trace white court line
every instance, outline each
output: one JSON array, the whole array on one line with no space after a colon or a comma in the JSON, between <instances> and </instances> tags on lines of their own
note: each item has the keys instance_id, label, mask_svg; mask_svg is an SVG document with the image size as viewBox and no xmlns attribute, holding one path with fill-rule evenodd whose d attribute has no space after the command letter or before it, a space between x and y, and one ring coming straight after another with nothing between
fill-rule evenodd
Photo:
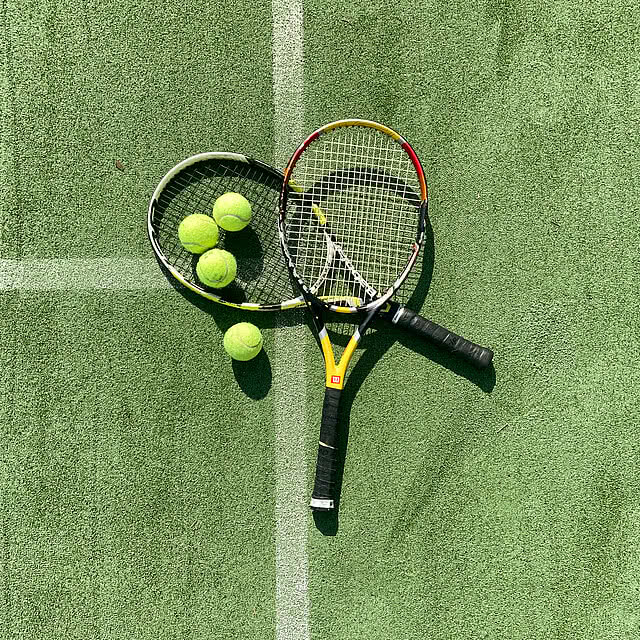
<instances>
[{"instance_id":1,"label":"white court line","mask_svg":"<svg viewBox=\"0 0 640 640\"><path fill-rule=\"evenodd\" d=\"M171 288L171 284L162 272L156 260L152 258L98 258L96 259L30 259L20 260L0 259L0 291L20 290L25 291L43 291L138 290L161 289Z\"/></svg>"},{"instance_id":2,"label":"white court line","mask_svg":"<svg viewBox=\"0 0 640 640\"><path fill-rule=\"evenodd\" d=\"M276 450L276 489L275 502L276 524L276 640L306 640L310 639L309 622L307 527L309 519L305 436L307 421L305 409L305 390L306 370L301 345L305 344L307 336L306 326L280 328L275 335L273 377ZM275 150L275 163L283 169L290 156L303 138L304 107L303 92L303 13L302 0L272 0L273 32L273 67Z\"/></svg>"}]
</instances>

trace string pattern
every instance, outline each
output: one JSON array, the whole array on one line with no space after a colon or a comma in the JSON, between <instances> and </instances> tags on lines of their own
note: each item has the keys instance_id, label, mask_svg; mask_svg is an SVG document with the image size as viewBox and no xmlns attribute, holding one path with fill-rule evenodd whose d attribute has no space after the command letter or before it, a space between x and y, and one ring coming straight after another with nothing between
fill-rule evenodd
<instances>
[{"instance_id":1,"label":"string pattern","mask_svg":"<svg viewBox=\"0 0 640 640\"><path fill-rule=\"evenodd\" d=\"M283 261L276 225L279 195L282 184L281 176L257 163L228 159L211 158L199 161L183 169L168 182L158 198L152 221L158 245L166 260L188 281L205 290L209 289L198 281L195 268L198 258L185 250L178 240L178 226L185 217L194 213L211 214L214 202L222 194L231 191L241 193L251 202L252 218L249 226L239 232L226 232L221 229L218 247L232 252L237 259L238 271L235 281L225 288L211 291L229 303L268 306L277 306L298 296Z\"/></svg>"},{"instance_id":2,"label":"string pattern","mask_svg":"<svg viewBox=\"0 0 640 640\"><path fill-rule=\"evenodd\" d=\"M385 133L368 126L343 126L324 133L310 143L293 168L289 178L298 186L300 194L289 198L284 226L289 253L299 277L319 297L336 298L355 296L366 302L379 297L396 285L412 256L420 219L420 185L417 172L409 156L398 142Z\"/></svg>"}]
</instances>

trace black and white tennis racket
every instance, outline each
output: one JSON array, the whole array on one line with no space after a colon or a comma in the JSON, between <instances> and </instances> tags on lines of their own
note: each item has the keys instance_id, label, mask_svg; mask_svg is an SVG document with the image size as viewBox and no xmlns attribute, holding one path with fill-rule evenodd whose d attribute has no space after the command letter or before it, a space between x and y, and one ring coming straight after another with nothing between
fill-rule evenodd
<instances>
[{"instance_id":1,"label":"black and white tennis racket","mask_svg":"<svg viewBox=\"0 0 640 640\"><path fill-rule=\"evenodd\" d=\"M358 344L373 319L404 283L416 261L424 240L427 209L427 187L423 170L416 154L407 141L388 127L370 121L353 119L333 122L312 133L294 153L286 169L280 201L279 230L282 247L291 276L297 283L311 313L325 362L325 392L314 486L310 505L313 510L328 511L334 509L338 454L338 410L347 367ZM325 310L350 313L361 312L363 316L337 364L324 321ZM295 184L298 189L292 193L288 184ZM356 306L348 301L352 298L360 301Z\"/></svg>"},{"instance_id":2,"label":"black and white tennis racket","mask_svg":"<svg viewBox=\"0 0 640 640\"><path fill-rule=\"evenodd\" d=\"M264 163L241 154L220 152L206 152L189 157L172 168L162 179L153 193L148 210L147 225L151 245L161 264L182 284L197 294L217 303L250 311L274 311L305 306L304 298L298 291L283 260L277 228L278 202L283 186L283 173ZM183 218L194 213L210 213L216 198L228 191L239 192L251 202L253 219L242 232L226 233L220 229L219 247L227 249L236 256L238 267L237 276L233 283L221 289L211 289L198 280L195 268L198 258L184 249L178 239L178 227ZM397 302L388 300L380 312L380 317L448 350L481 368L489 364L493 355L490 350L475 344L420 316ZM321 288L322 280L330 275L329 270L338 247L325 240L326 249L325 264L313 286L317 291ZM364 301L350 295L341 299L341 303L360 308ZM286 191L297 197L305 197L299 185L287 184ZM414 202L417 196L407 191L408 202Z\"/></svg>"}]
</instances>

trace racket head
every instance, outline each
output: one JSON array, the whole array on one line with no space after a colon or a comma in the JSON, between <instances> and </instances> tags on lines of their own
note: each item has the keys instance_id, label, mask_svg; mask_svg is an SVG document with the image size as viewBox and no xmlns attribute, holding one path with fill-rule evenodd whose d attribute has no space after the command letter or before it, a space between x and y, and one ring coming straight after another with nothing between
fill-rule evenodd
<instances>
[{"instance_id":1,"label":"racket head","mask_svg":"<svg viewBox=\"0 0 640 640\"><path fill-rule=\"evenodd\" d=\"M241 309L256 311L274 311L303 304L283 262L276 222L279 198L283 185L283 173L270 166L240 153L206 152L186 158L170 170L162 179L156 188L149 204L147 225L150 242L158 259L177 281L197 294L214 302ZM182 247L178 238L178 226L186 216L195 213L211 214L214 202L221 194L231 191L242 193L253 206L250 224L240 232L227 232L221 229L217 247L230 251L236 258L238 266L237 276L233 283L221 289L211 289L199 281L195 267L200 256L192 254Z\"/></svg>"},{"instance_id":2,"label":"racket head","mask_svg":"<svg viewBox=\"0 0 640 640\"><path fill-rule=\"evenodd\" d=\"M279 206L278 228L282 247L290 272L307 299L313 300L334 311L351 313L376 308L391 297L408 277L424 242L428 197L424 172L416 153L404 138L388 127L369 120L349 119L331 123L312 133L295 151L285 171ZM322 280L320 276L329 259L332 267ZM335 257L329 256L327 246L333 246Z\"/></svg>"}]
</instances>

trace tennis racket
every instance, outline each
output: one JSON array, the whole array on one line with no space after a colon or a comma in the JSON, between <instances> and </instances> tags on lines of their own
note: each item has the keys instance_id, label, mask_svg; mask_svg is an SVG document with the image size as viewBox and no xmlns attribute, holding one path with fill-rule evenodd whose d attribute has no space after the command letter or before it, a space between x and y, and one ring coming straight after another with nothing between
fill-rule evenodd
<instances>
[{"instance_id":1,"label":"tennis racket","mask_svg":"<svg viewBox=\"0 0 640 640\"><path fill-rule=\"evenodd\" d=\"M283 260L277 228L278 202L283 186L283 173L264 163L238 153L209 152L190 156L172 168L162 179L154 191L148 208L147 225L150 242L159 261L177 281L195 293L217 303L250 311L274 311L305 306L304 298L298 291ZM219 247L227 249L235 255L238 265L237 277L232 284L221 289L210 289L198 280L195 269L198 258L185 250L178 240L178 227L183 218L194 213L210 213L215 199L227 191L240 192L252 203L251 224L241 232L227 233L220 229ZM397 302L387 301L380 313L380 317L440 346L480 368L488 366L493 356L490 350L475 344L422 317ZM338 249L325 240L327 251L324 273L320 273L320 281L329 275L329 268ZM362 306L362 301L350 296L340 302L356 307ZM301 186L289 184L285 189L300 198ZM406 192L410 202L416 202L416 195ZM313 283L318 290L322 282Z\"/></svg>"},{"instance_id":2,"label":"tennis racket","mask_svg":"<svg viewBox=\"0 0 640 640\"><path fill-rule=\"evenodd\" d=\"M311 313L324 359L326 375L324 400L314 486L310 506L314 511L328 511L334 509L338 455L338 410L347 367L358 344L373 319L404 283L416 262L424 240L427 209L427 187L423 170L416 154L407 141L388 127L370 121L353 119L334 122L314 132L297 148L285 170L280 202L279 229L281 244L290 273L297 284ZM362 318L337 364L324 319L327 310L350 313L362 312ZM297 184L298 190L292 193L288 184ZM349 299L359 300L354 306Z\"/></svg>"}]
</instances>

